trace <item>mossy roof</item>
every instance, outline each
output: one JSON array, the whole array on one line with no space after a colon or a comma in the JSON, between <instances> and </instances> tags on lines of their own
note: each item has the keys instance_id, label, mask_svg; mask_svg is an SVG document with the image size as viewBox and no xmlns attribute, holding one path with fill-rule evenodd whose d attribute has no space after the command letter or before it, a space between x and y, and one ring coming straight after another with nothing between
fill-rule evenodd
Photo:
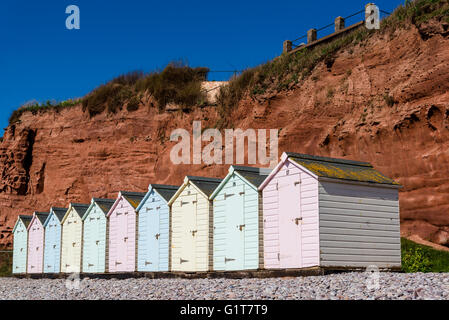
<instances>
[{"instance_id":1,"label":"mossy roof","mask_svg":"<svg viewBox=\"0 0 449 320\"><path fill-rule=\"evenodd\" d=\"M337 179L362 182L382 184L393 185L400 185L392 179L384 175L380 172L374 169L370 163L349 160L315 156L295 153L287 153L289 159L302 166L319 177L323 177Z\"/></svg>"}]
</instances>

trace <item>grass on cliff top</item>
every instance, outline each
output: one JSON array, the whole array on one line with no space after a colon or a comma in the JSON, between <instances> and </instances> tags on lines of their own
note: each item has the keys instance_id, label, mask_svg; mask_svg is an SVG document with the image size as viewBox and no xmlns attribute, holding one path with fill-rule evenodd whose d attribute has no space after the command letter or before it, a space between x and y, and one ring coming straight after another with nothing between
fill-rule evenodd
<instances>
[{"instance_id":1,"label":"grass on cliff top","mask_svg":"<svg viewBox=\"0 0 449 320\"><path fill-rule=\"evenodd\" d=\"M185 111L189 110L194 106L203 104L205 100L205 94L201 89L201 82L206 80L209 69L200 67L198 68L192 68L180 62L172 62L165 67L161 72L153 72L148 74L138 71L131 72L117 77L105 84L98 87L82 99L63 101L65 102L54 102L48 101L44 103L33 102L25 105L14 111L11 115L9 119L10 124L16 123L24 112L31 112L35 114L42 111L53 110L58 110L76 105L82 103L83 111L87 112L92 117L105 111L109 113L114 113L126 107L128 111L134 111L138 109L142 98L145 92L148 92L154 99L160 111L164 109L167 104L172 103L182 106Z\"/></svg>"},{"instance_id":2,"label":"grass on cliff top","mask_svg":"<svg viewBox=\"0 0 449 320\"><path fill-rule=\"evenodd\" d=\"M437 250L427 246L418 244L410 240L401 237L402 269L407 273L418 272L449 272L449 252Z\"/></svg>"},{"instance_id":3,"label":"grass on cliff top","mask_svg":"<svg viewBox=\"0 0 449 320\"><path fill-rule=\"evenodd\" d=\"M37 114L38 112L50 110L56 110L58 111L62 109L74 106L80 103L81 99L70 99L62 102L50 101L50 100L44 103L34 102L36 101L25 104L18 109L13 111L9 119L9 124L13 124L20 120L21 115L25 112L32 112L33 115Z\"/></svg>"},{"instance_id":4,"label":"grass on cliff top","mask_svg":"<svg viewBox=\"0 0 449 320\"><path fill-rule=\"evenodd\" d=\"M324 44L298 51L292 54L285 54L263 65L245 70L242 74L231 79L228 86L222 87L218 95L219 114L225 118L238 104L246 93L252 98L270 91L281 91L287 89L308 77L320 61L331 67L336 53L340 50L354 46L364 41L374 32L362 27L355 31ZM403 5L399 6L390 16L382 20L380 32L390 32L398 28L404 28L411 24L419 24L432 19L437 19L449 22L449 0L418 0L414 1L408 1Z\"/></svg>"}]
</instances>

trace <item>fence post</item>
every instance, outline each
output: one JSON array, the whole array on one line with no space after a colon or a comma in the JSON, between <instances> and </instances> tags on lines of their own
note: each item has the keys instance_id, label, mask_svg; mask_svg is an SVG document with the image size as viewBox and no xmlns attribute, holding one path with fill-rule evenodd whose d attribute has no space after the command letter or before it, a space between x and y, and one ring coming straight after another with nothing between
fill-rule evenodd
<instances>
[{"instance_id":1,"label":"fence post","mask_svg":"<svg viewBox=\"0 0 449 320\"><path fill-rule=\"evenodd\" d=\"M342 17L340 16L335 19L335 32L337 32L344 29L345 27L345 19Z\"/></svg>"},{"instance_id":2,"label":"fence post","mask_svg":"<svg viewBox=\"0 0 449 320\"><path fill-rule=\"evenodd\" d=\"M292 41L289 40L285 40L283 43L283 53L287 53L291 51L292 49Z\"/></svg>"},{"instance_id":3,"label":"fence post","mask_svg":"<svg viewBox=\"0 0 449 320\"><path fill-rule=\"evenodd\" d=\"M307 43L311 43L317 40L317 30L315 29L310 29L307 33Z\"/></svg>"}]
</instances>

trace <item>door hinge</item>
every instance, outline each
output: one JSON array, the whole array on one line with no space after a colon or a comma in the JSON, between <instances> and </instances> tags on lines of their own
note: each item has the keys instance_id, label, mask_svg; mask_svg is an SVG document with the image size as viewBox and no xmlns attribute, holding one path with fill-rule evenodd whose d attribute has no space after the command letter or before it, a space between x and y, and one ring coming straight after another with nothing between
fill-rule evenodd
<instances>
[{"instance_id":1,"label":"door hinge","mask_svg":"<svg viewBox=\"0 0 449 320\"><path fill-rule=\"evenodd\" d=\"M180 259L180 264L185 263L183 262L187 262L190 260L185 260L181 258Z\"/></svg>"},{"instance_id":2,"label":"door hinge","mask_svg":"<svg viewBox=\"0 0 449 320\"><path fill-rule=\"evenodd\" d=\"M225 263L232 261L235 261L237 259L229 258L225 257Z\"/></svg>"},{"instance_id":3,"label":"door hinge","mask_svg":"<svg viewBox=\"0 0 449 320\"><path fill-rule=\"evenodd\" d=\"M151 263L153 262L146 261L145 260L145 265L153 264Z\"/></svg>"}]
</instances>

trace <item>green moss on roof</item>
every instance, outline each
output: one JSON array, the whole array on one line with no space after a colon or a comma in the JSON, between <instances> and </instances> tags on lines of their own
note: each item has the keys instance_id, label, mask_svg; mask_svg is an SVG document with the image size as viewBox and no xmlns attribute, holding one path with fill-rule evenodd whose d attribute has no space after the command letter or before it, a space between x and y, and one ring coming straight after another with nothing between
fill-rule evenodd
<instances>
[{"instance_id":1,"label":"green moss on roof","mask_svg":"<svg viewBox=\"0 0 449 320\"><path fill-rule=\"evenodd\" d=\"M136 192L121 191L122 196L129 202L134 209L136 209L144 197L146 193Z\"/></svg>"},{"instance_id":2,"label":"green moss on roof","mask_svg":"<svg viewBox=\"0 0 449 320\"><path fill-rule=\"evenodd\" d=\"M392 179L387 177L378 171L374 169L372 165L366 162L362 162L340 159L299 154L287 153L290 159L320 177L324 177L336 179L382 184L399 185Z\"/></svg>"}]
</instances>

